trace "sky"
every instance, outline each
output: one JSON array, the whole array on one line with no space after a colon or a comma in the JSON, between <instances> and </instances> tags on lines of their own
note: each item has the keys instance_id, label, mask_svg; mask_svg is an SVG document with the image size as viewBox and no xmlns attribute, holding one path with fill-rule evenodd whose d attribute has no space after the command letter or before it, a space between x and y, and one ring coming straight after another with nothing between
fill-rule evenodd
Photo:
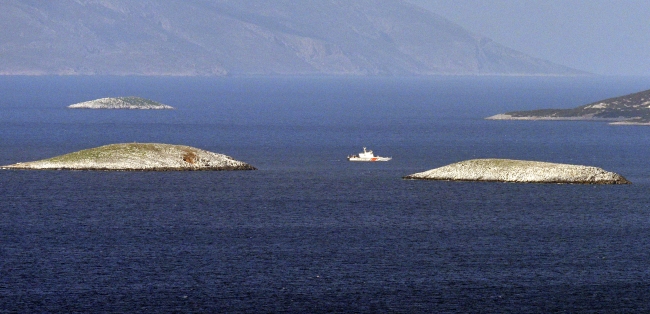
<instances>
[{"instance_id":1,"label":"sky","mask_svg":"<svg viewBox=\"0 0 650 314\"><path fill-rule=\"evenodd\" d=\"M602 75L635 75L650 76L650 1L644 0L406 0L440 15L472 32L490 38L499 43L529 55L581 70Z\"/></svg>"}]
</instances>

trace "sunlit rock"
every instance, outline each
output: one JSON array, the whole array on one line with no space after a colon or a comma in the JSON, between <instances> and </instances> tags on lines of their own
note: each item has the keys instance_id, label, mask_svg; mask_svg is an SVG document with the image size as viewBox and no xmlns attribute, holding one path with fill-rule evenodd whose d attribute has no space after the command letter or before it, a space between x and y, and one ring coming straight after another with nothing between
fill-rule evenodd
<instances>
[{"instance_id":1,"label":"sunlit rock","mask_svg":"<svg viewBox=\"0 0 650 314\"><path fill-rule=\"evenodd\" d=\"M127 171L190 171L213 170L255 170L256 168L246 163L225 155L211 152L188 146L152 143L127 143L123 144L113 144L79 151L43 160L13 164L1 167L3 169L27 169L50 170L104 170Z\"/></svg>"},{"instance_id":2,"label":"sunlit rock","mask_svg":"<svg viewBox=\"0 0 650 314\"><path fill-rule=\"evenodd\" d=\"M529 183L553 183L588 184L629 184L630 182L620 175L615 173L606 171L598 167L531 161L503 159L475 159L460 162L403 177L406 179L436 180L457 181L483 181Z\"/></svg>"},{"instance_id":3,"label":"sunlit rock","mask_svg":"<svg viewBox=\"0 0 650 314\"><path fill-rule=\"evenodd\" d=\"M75 109L151 109L155 110L166 109L174 109L173 107L156 102L155 101L138 97L117 97L113 98L103 98L79 103L68 106L68 108Z\"/></svg>"}]
</instances>

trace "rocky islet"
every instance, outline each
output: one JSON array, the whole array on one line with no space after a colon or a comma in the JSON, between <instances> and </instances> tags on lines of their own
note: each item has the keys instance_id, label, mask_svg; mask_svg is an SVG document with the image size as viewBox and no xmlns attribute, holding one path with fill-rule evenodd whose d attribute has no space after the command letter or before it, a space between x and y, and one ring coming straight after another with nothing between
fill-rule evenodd
<instances>
[{"instance_id":1,"label":"rocky islet","mask_svg":"<svg viewBox=\"0 0 650 314\"><path fill-rule=\"evenodd\" d=\"M256 170L256 168L244 162L233 159L232 157L188 146L154 143L126 143L107 145L75 152L43 160L13 164L0 167L4 169L58 170L94 170L117 171L192 171L245 170Z\"/></svg>"},{"instance_id":2,"label":"rocky islet","mask_svg":"<svg viewBox=\"0 0 650 314\"><path fill-rule=\"evenodd\" d=\"M167 105L165 105L155 101L139 97L129 96L131 97L109 97L92 100L69 105L68 108L73 109L136 109L159 110L174 109L174 107Z\"/></svg>"},{"instance_id":3,"label":"rocky islet","mask_svg":"<svg viewBox=\"0 0 650 314\"><path fill-rule=\"evenodd\" d=\"M630 182L622 176L613 172L609 172L597 167L545 162L507 159L474 159L460 162L403 177L406 179L457 181L479 181L525 183L555 183L578 184L629 184Z\"/></svg>"}]
</instances>

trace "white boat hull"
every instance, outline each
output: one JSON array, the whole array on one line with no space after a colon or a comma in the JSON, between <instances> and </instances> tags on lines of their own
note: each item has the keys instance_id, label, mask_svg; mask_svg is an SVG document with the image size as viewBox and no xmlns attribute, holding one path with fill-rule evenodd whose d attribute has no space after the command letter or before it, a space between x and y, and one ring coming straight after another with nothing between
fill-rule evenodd
<instances>
[{"instance_id":1,"label":"white boat hull","mask_svg":"<svg viewBox=\"0 0 650 314\"><path fill-rule=\"evenodd\" d=\"M366 147L363 147L363 152L362 152L357 155L350 155L346 158L350 161L370 162L383 161L388 161L392 159L391 157L385 157L375 156L372 150L367 150Z\"/></svg>"},{"instance_id":2,"label":"white boat hull","mask_svg":"<svg viewBox=\"0 0 650 314\"><path fill-rule=\"evenodd\" d=\"M348 160L351 161L368 162L387 161L391 160L393 158L389 157L372 157L368 158L354 157L349 157Z\"/></svg>"}]
</instances>

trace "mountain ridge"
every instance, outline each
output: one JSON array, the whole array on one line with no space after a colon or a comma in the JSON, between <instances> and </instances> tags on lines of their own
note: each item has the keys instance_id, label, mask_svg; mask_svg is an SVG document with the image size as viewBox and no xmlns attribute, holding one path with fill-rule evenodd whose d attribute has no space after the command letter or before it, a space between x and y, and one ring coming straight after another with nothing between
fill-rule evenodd
<instances>
[{"instance_id":1,"label":"mountain ridge","mask_svg":"<svg viewBox=\"0 0 650 314\"><path fill-rule=\"evenodd\" d=\"M298 3L285 0L268 1L260 0L192 0L162 3L151 0L132 2L124 0L69 0L53 2L6 0L5 9L0 14L0 24L6 31L1 35L0 46L5 61L0 67L0 75L169 75L187 76L262 75L582 75L586 73L529 56L472 33L438 15L404 1L384 0L306 0Z\"/></svg>"}]
</instances>

